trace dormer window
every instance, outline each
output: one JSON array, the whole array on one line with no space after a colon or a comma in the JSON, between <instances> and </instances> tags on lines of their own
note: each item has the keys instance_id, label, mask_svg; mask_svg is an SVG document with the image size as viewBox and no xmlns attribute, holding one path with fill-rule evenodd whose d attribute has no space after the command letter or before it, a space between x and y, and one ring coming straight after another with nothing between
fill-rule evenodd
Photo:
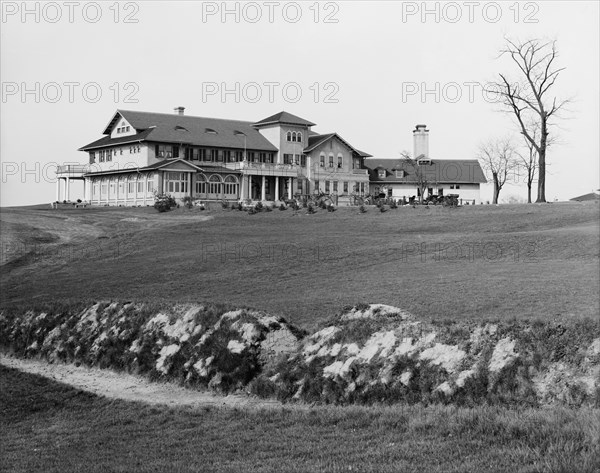
<instances>
[{"instance_id":1,"label":"dormer window","mask_svg":"<svg viewBox=\"0 0 600 473\"><path fill-rule=\"evenodd\" d=\"M386 177L386 171L383 169L379 169L378 172L378 176L381 180L382 179Z\"/></svg>"},{"instance_id":2,"label":"dormer window","mask_svg":"<svg viewBox=\"0 0 600 473\"><path fill-rule=\"evenodd\" d=\"M210 134L216 134L214 135L218 134L217 131L211 128L205 128L205 133ZM179 127L182 128L184 127Z\"/></svg>"},{"instance_id":3,"label":"dormer window","mask_svg":"<svg viewBox=\"0 0 600 473\"><path fill-rule=\"evenodd\" d=\"M397 170L395 173L396 177L398 178L402 178L406 177L406 174L404 170Z\"/></svg>"}]
</instances>

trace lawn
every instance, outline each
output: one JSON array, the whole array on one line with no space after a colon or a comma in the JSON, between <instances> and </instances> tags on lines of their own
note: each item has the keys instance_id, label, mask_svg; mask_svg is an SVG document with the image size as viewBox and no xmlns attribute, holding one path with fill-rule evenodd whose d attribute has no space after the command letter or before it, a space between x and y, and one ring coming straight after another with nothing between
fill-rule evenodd
<instances>
[{"instance_id":1,"label":"lawn","mask_svg":"<svg viewBox=\"0 0 600 473\"><path fill-rule=\"evenodd\" d=\"M600 413L591 409L571 410L563 408L541 410L488 407L468 408L407 406L362 408L319 407L308 410L289 408L261 410L213 408L172 408L105 399L50 380L0 366L0 471L89 472L130 471L149 472L314 472L461 472L596 472L600 466Z\"/></svg>"},{"instance_id":2,"label":"lawn","mask_svg":"<svg viewBox=\"0 0 600 473\"><path fill-rule=\"evenodd\" d=\"M207 211L179 209L163 215L150 208L96 208L60 210L41 208L3 208L0 213L2 228L2 306L27 305L49 301L116 300L158 301L163 302L206 301L254 307L285 316L292 322L309 329L344 306L361 302L396 305L427 320L459 320L544 319L597 317L600 312L598 295L599 275L599 213L597 204L564 203L540 205L466 206L462 208L401 208L381 213L375 207L360 215L356 208L341 208L332 213L321 210L314 215L288 210L253 215L214 207Z\"/></svg>"}]
</instances>

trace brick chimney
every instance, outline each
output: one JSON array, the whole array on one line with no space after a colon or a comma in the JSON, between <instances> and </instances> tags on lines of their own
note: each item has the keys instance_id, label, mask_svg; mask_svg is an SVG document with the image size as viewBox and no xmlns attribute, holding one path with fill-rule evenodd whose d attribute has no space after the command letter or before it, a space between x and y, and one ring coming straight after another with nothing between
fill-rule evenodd
<instances>
[{"instance_id":1,"label":"brick chimney","mask_svg":"<svg viewBox=\"0 0 600 473\"><path fill-rule=\"evenodd\" d=\"M413 131L414 154L413 159L419 159L420 157L429 158L429 130L426 129L426 125L422 124L418 124Z\"/></svg>"},{"instance_id":2,"label":"brick chimney","mask_svg":"<svg viewBox=\"0 0 600 473\"><path fill-rule=\"evenodd\" d=\"M174 112L179 115L184 115L184 113L185 107L180 106L175 108L174 107Z\"/></svg>"}]
</instances>

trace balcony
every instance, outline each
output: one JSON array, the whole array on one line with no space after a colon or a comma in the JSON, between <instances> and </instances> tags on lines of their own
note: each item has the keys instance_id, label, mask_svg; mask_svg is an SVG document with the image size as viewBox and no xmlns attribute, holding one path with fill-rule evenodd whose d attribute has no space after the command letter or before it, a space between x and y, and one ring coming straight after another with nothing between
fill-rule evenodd
<instances>
[{"instance_id":1,"label":"balcony","mask_svg":"<svg viewBox=\"0 0 600 473\"><path fill-rule=\"evenodd\" d=\"M259 175L278 176L283 177L297 177L300 173L300 166L291 164L259 163L261 162L241 162L236 164L236 169L242 171L244 174Z\"/></svg>"},{"instance_id":2,"label":"balcony","mask_svg":"<svg viewBox=\"0 0 600 473\"><path fill-rule=\"evenodd\" d=\"M352 169L352 173L355 174L364 175L368 175L368 169Z\"/></svg>"},{"instance_id":3,"label":"balcony","mask_svg":"<svg viewBox=\"0 0 600 473\"><path fill-rule=\"evenodd\" d=\"M60 166L57 166L56 174L60 177L64 177L79 178L83 177L84 174L90 172L89 165L64 165Z\"/></svg>"}]
</instances>

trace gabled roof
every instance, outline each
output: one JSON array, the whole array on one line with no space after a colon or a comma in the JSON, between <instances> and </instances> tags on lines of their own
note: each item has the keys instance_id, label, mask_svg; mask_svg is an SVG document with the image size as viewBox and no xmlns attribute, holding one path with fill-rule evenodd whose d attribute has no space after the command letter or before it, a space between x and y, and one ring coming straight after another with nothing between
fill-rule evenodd
<instances>
[{"instance_id":1,"label":"gabled roof","mask_svg":"<svg viewBox=\"0 0 600 473\"><path fill-rule=\"evenodd\" d=\"M96 147L114 145L141 140L155 142L181 144L220 148L248 149L253 150L275 152L279 150L270 142L254 127L252 122L235 120L188 116L184 115L118 110L111 121L113 127L120 117L124 117L138 133L132 136L116 138L112 139L108 136L83 147L80 150L87 150ZM110 124L103 133L108 134L112 129Z\"/></svg>"},{"instance_id":2,"label":"gabled roof","mask_svg":"<svg viewBox=\"0 0 600 473\"><path fill-rule=\"evenodd\" d=\"M570 201L576 201L580 202L589 201L599 200L600 199L600 195L594 192L591 193L587 194L586 194L570 199Z\"/></svg>"},{"instance_id":3,"label":"gabled roof","mask_svg":"<svg viewBox=\"0 0 600 473\"><path fill-rule=\"evenodd\" d=\"M419 165L424 177L432 183L486 183L487 181L478 160L458 160L432 159L430 164ZM364 163L369 170L370 181L375 182L383 182L412 184L417 182L416 171L414 166L403 159L366 159ZM385 178L379 178L379 170L384 168L387 172ZM404 170L404 177L396 177L395 171Z\"/></svg>"},{"instance_id":4,"label":"gabled roof","mask_svg":"<svg viewBox=\"0 0 600 473\"><path fill-rule=\"evenodd\" d=\"M304 155L314 150L318 147L327 142L331 139L336 138L346 145L350 149L357 154L362 157L370 157L371 155L355 148L346 141L340 136L336 133L328 133L330 134L312 135L308 137L308 145L303 151Z\"/></svg>"},{"instance_id":5,"label":"gabled roof","mask_svg":"<svg viewBox=\"0 0 600 473\"><path fill-rule=\"evenodd\" d=\"M283 111L259 121L254 124L255 127L260 127L269 125L280 124L298 125L305 126L315 126L315 124L299 117L284 111Z\"/></svg>"},{"instance_id":6,"label":"gabled roof","mask_svg":"<svg viewBox=\"0 0 600 473\"><path fill-rule=\"evenodd\" d=\"M85 174L85 176L111 175L117 173L119 174L137 172L143 172L157 170L167 167L169 167L174 164L182 164L198 172L208 172L228 173L239 174L239 172L219 165L198 165L186 160L178 158L171 159L166 159L148 166L136 168L124 168L116 170L112 169L103 171L90 172Z\"/></svg>"}]
</instances>

